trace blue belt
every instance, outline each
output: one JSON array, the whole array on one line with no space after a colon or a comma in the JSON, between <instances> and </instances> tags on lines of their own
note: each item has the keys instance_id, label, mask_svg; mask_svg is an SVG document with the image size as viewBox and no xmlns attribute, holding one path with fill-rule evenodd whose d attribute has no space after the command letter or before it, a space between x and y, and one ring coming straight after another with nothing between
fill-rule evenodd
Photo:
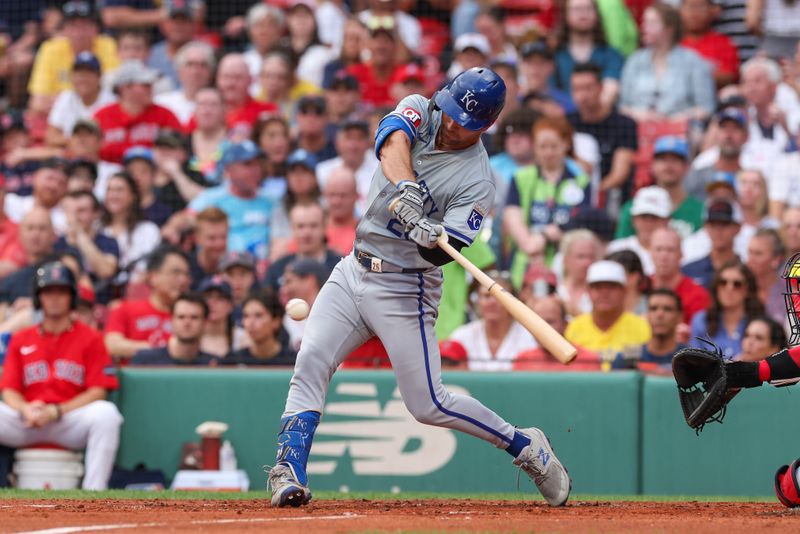
<instances>
[{"instance_id":1,"label":"blue belt","mask_svg":"<svg viewBox=\"0 0 800 534\"><path fill-rule=\"evenodd\" d=\"M384 272L393 273L421 273L430 269L426 268L403 268L371 255L360 251L354 248L353 253L358 263L370 271L380 273Z\"/></svg>"}]
</instances>

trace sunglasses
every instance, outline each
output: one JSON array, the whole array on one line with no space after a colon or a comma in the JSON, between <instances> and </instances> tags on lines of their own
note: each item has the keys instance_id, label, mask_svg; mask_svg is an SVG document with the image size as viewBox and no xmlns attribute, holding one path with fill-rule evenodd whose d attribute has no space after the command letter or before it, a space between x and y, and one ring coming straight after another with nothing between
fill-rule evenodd
<instances>
[{"instance_id":1,"label":"sunglasses","mask_svg":"<svg viewBox=\"0 0 800 534\"><path fill-rule=\"evenodd\" d=\"M720 279L717 284L718 287L727 286L731 286L735 289L741 289L745 286L745 282L743 280L735 279Z\"/></svg>"}]
</instances>

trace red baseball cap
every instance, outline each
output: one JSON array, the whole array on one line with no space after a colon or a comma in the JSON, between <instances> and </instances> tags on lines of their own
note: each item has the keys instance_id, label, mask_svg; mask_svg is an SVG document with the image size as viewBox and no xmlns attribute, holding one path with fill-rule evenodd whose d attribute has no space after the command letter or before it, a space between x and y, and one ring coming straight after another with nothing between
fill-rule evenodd
<instances>
[{"instance_id":1,"label":"red baseball cap","mask_svg":"<svg viewBox=\"0 0 800 534\"><path fill-rule=\"evenodd\" d=\"M400 69L397 70L394 76L393 83L406 83L410 81L416 81L423 84L425 79L424 73L421 67L413 62L405 65Z\"/></svg>"},{"instance_id":2,"label":"red baseball cap","mask_svg":"<svg viewBox=\"0 0 800 534\"><path fill-rule=\"evenodd\" d=\"M457 341L449 340L444 340L439 342L439 346L441 357L456 361L465 361L468 359L467 352L464 346Z\"/></svg>"}]
</instances>

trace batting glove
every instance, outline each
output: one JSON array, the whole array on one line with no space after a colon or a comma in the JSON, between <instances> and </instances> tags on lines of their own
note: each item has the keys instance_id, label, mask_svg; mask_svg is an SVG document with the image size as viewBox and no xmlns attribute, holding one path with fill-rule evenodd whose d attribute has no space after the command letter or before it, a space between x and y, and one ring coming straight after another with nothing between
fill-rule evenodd
<instances>
[{"instance_id":1,"label":"batting glove","mask_svg":"<svg viewBox=\"0 0 800 534\"><path fill-rule=\"evenodd\" d=\"M409 233L409 239L421 246L426 248L431 249L436 247L438 238L444 231L444 227L432 220L426 217L421 217L413 227Z\"/></svg>"},{"instance_id":2,"label":"batting glove","mask_svg":"<svg viewBox=\"0 0 800 534\"><path fill-rule=\"evenodd\" d=\"M422 187L415 182L408 180L402 180L397 186L399 193L393 209L395 217L402 223L407 231L423 217L424 204Z\"/></svg>"}]
</instances>

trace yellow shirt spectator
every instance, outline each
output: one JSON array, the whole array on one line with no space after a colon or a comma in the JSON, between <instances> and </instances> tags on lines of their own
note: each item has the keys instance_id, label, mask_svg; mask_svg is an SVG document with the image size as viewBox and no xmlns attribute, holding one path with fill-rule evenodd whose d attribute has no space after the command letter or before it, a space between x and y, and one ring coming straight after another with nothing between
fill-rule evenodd
<instances>
[{"instance_id":1,"label":"yellow shirt spectator","mask_svg":"<svg viewBox=\"0 0 800 534\"><path fill-rule=\"evenodd\" d=\"M610 369L611 363L619 353L624 353L638 349L650 340L651 334L650 326L645 319L626 311L619 318L610 328L604 331L597 327L592 318L591 313L582 314L570 322L565 331L565 337L572 343L598 353L603 363L601 367L605 370Z\"/></svg>"},{"instance_id":2,"label":"yellow shirt spectator","mask_svg":"<svg viewBox=\"0 0 800 534\"><path fill-rule=\"evenodd\" d=\"M72 89L70 77L75 55L70 43L65 37L54 37L44 42L37 53L28 87L29 94L37 96L47 96L54 97L62 91ZM110 37L103 35L99 35L94 39L92 50L100 62L103 74L118 68L119 60L115 41Z\"/></svg>"}]
</instances>

